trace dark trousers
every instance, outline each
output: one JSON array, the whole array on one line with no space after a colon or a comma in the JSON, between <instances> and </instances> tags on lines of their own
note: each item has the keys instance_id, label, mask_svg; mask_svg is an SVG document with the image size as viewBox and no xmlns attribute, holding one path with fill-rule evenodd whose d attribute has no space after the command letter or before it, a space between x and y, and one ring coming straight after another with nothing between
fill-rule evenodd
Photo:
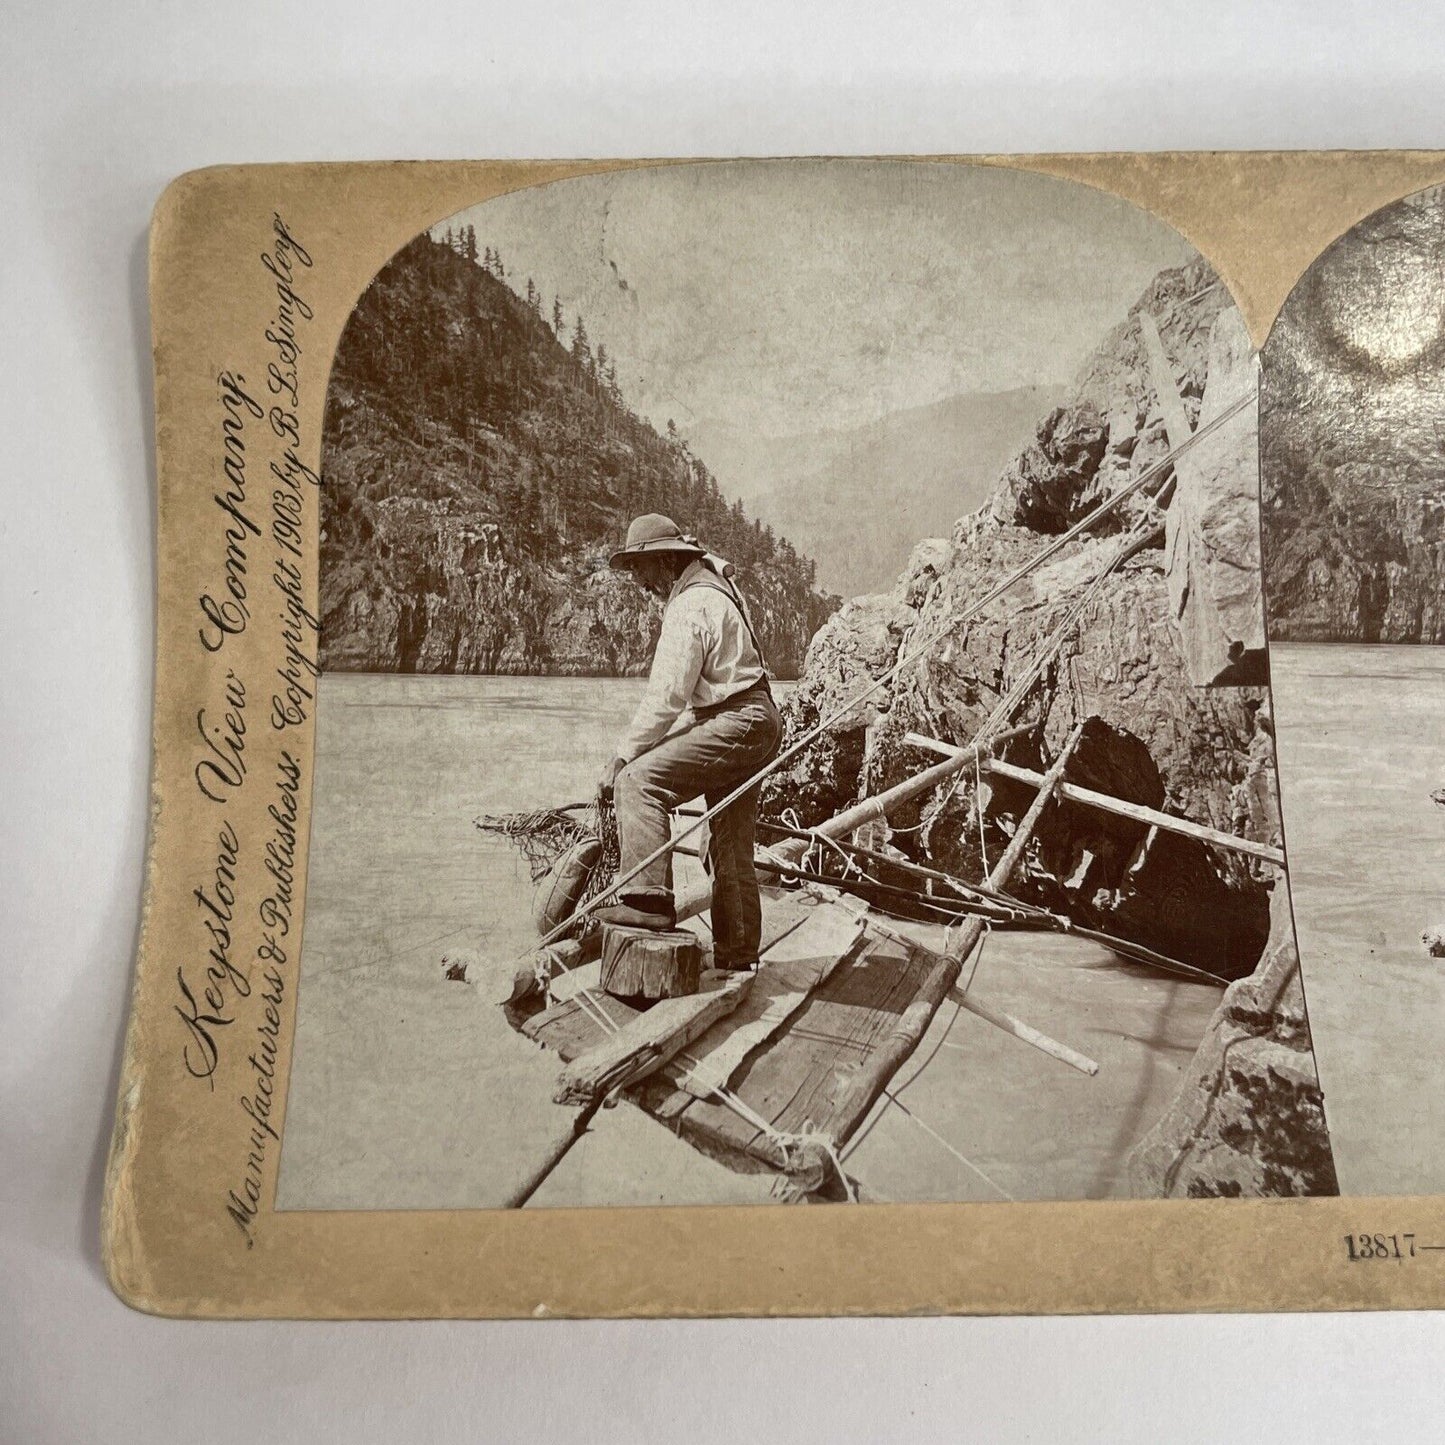
<instances>
[{"instance_id":1,"label":"dark trousers","mask_svg":"<svg viewBox=\"0 0 1445 1445\"><path fill-rule=\"evenodd\" d=\"M699 715L694 725L666 739L618 773L614 787L623 875L669 840L671 810L700 795L710 809L776 755L782 738L782 723L770 694L760 687ZM704 860L712 879L712 924L716 964L721 967L741 967L757 960L761 929L761 910L753 857L759 787L752 788L711 820ZM671 854L654 862L622 889L625 897L671 909L673 884Z\"/></svg>"}]
</instances>

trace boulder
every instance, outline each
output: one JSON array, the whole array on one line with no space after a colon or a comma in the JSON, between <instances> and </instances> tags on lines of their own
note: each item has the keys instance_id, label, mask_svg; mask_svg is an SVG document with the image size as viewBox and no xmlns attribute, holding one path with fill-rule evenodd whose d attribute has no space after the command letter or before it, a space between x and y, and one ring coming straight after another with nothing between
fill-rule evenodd
<instances>
[{"instance_id":1,"label":"boulder","mask_svg":"<svg viewBox=\"0 0 1445 1445\"><path fill-rule=\"evenodd\" d=\"M803 675L782 708L788 740L810 732L887 672L897 659L899 648L918 614L897 596L884 594L847 601L817 632L808 649ZM832 816L857 797L869 728L892 706L892 689L885 686L860 704L792 762L769 777L760 798L763 812L779 818L786 812L808 827Z\"/></svg>"},{"instance_id":2,"label":"boulder","mask_svg":"<svg viewBox=\"0 0 1445 1445\"><path fill-rule=\"evenodd\" d=\"M1339 1192L1310 1038L1286 886L1280 884L1271 896L1269 941L1256 971L1230 986L1186 1072L1181 1088L1164 1115L1132 1151L1129 1162L1131 1193L1140 1198L1275 1197L1333 1195Z\"/></svg>"},{"instance_id":3,"label":"boulder","mask_svg":"<svg viewBox=\"0 0 1445 1445\"><path fill-rule=\"evenodd\" d=\"M1066 531L1103 499L1100 465L1108 448L1111 433L1104 417L1092 403L1082 402L1054 409L1039 426L1034 442L1005 470L989 507L995 520L1046 534Z\"/></svg>"}]
</instances>

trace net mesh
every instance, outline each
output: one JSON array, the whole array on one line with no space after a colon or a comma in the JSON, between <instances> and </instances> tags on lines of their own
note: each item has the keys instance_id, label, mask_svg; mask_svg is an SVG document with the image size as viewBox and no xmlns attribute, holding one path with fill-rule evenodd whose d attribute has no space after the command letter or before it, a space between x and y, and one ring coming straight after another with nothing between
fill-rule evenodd
<instances>
[{"instance_id":1,"label":"net mesh","mask_svg":"<svg viewBox=\"0 0 1445 1445\"><path fill-rule=\"evenodd\" d=\"M522 855L534 883L540 882L556 865L559 859L581 839L593 836L603 845L578 902L584 904L608 887L617 876L620 863L620 850L615 811L610 801L599 801L534 811L484 815L474 820L478 830L503 836Z\"/></svg>"}]
</instances>

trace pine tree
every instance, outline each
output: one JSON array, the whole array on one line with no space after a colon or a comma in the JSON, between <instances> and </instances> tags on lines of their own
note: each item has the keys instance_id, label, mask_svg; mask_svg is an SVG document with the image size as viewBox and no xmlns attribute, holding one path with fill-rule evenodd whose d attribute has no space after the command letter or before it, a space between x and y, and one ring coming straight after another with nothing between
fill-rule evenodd
<instances>
[{"instance_id":1,"label":"pine tree","mask_svg":"<svg viewBox=\"0 0 1445 1445\"><path fill-rule=\"evenodd\" d=\"M590 370L592 360L590 347L583 317L579 312L574 324L573 335L572 354L584 371Z\"/></svg>"},{"instance_id":2,"label":"pine tree","mask_svg":"<svg viewBox=\"0 0 1445 1445\"><path fill-rule=\"evenodd\" d=\"M463 254L468 261L474 264L477 260L477 243L474 225L468 224L465 228L463 235Z\"/></svg>"},{"instance_id":3,"label":"pine tree","mask_svg":"<svg viewBox=\"0 0 1445 1445\"><path fill-rule=\"evenodd\" d=\"M555 333L560 340L564 327L564 319L562 305L559 297L554 297L554 301L552 313L552 326Z\"/></svg>"},{"instance_id":4,"label":"pine tree","mask_svg":"<svg viewBox=\"0 0 1445 1445\"><path fill-rule=\"evenodd\" d=\"M540 296L532 278L528 276L526 290L526 302L529 309L535 312L540 309Z\"/></svg>"}]
</instances>

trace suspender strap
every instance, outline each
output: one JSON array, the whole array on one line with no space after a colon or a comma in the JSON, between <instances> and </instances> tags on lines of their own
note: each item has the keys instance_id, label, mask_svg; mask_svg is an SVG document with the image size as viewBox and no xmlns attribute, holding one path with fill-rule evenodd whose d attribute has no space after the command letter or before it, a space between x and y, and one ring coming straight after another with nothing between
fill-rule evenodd
<instances>
[{"instance_id":1,"label":"suspender strap","mask_svg":"<svg viewBox=\"0 0 1445 1445\"><path fill-rule=\"evenodd\" d=\"M687 590L697 587L710 587L720 592L732 602L739 613L766 677L769 672L764 654L746 606L736 587L727 579L705 567L703 573L688 584Z\"/></svg>"}]
</instances>

